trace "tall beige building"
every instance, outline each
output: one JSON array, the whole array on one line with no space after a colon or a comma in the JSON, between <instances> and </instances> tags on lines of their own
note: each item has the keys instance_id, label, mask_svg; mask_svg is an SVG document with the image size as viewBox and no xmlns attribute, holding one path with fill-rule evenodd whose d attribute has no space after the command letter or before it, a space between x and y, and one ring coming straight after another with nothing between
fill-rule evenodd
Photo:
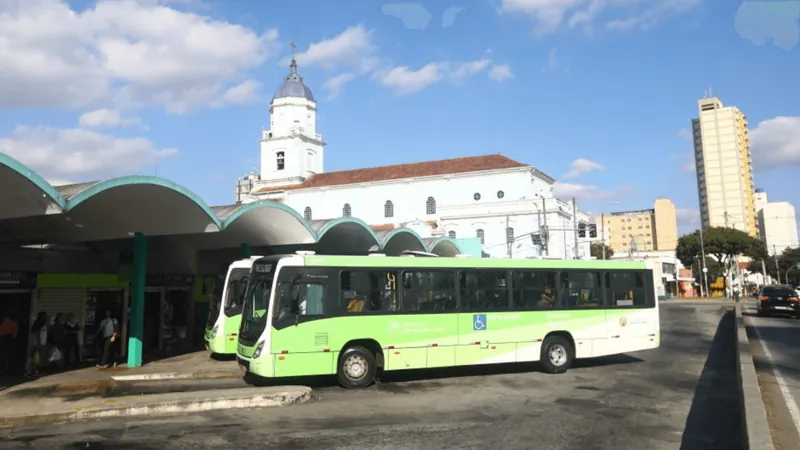
<instances>
[{"instance_id":1,"label":"tall beige building","mask_svg":"<svg viewBox=\"0 0 800 450\"><path fill-rule=\"evenodd\" d=\"M725 107L717 97L707 97L698 101L699 117L692 120L699 202L703 227L729 227L738 229L755 237L757 233L755 198L747 119L737 107Z\"/></svg>"},{"instance_id":2,"label":"tall beige building","mask_svg":"<svg viewBox=\"0 0 800 450\"><path fill-rule=\"evenodd\" d=\"M598 216L596 222L598 236L608 244L616 253L641 251L668 250L674 250L677 244L678 237L676 211L675 205L668 199L661 198L656 201L653 209L633 211L615 212Z\"/></svg>"}]
</instances>

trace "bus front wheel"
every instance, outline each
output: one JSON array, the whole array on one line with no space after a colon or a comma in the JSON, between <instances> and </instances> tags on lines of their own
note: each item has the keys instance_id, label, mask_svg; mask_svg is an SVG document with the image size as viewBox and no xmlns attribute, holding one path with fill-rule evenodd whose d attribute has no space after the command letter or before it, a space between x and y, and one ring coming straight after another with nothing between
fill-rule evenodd
<instances>
[{"instance_id":1,"label":"bus front wheel","mask_svg":"<svg viewBox=\"0 0 800 450\"><path fill-rule=\"evenodd\" d=\"M544 371L552 374L563 373L567 371L573 362L574 356L574 350L569 340L562 336L554 335L546 338L542 344L540 358L540 364Z\"/></svg>"},{"instance_id":2,"label":"bus front wheel","mask_svg":"<svg viewBox=\"0 0 800 450\"><path fill-rule=\"evenodd\" d=\"M339 358L337 373L337 378L340 385L345 388L352 389L365 388L369 386L374 382L377 371L377 362L374 354L364 347L358 346L352 346L343 351Z\"/></svg>"}]
</instances>

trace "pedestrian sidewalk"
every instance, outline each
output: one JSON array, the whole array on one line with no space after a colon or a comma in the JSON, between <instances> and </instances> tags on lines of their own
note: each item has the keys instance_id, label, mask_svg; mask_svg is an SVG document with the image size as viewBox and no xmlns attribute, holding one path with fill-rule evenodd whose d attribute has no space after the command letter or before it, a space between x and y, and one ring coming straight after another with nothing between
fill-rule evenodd
<instances>
[{"instance_id":1,"label":"pedestrian sidewalk","mask_svg":"<svg viewBox=\"0 0 800 450\"><path fill-rule=\"evenodd\" d=\"M212 359L206 350L150 362L140 367L128 368L126 364L118 365L117 367L101 370L96 367L85 368L45 375L37 379L31 380L6 389L0 392L0 403L8 396L24 396L26 392L52 396L76 394L101 394L117 381L151 381L230 378L241 378L242 374L235 361L221 361Z\"/></svg>"}]
</instances>

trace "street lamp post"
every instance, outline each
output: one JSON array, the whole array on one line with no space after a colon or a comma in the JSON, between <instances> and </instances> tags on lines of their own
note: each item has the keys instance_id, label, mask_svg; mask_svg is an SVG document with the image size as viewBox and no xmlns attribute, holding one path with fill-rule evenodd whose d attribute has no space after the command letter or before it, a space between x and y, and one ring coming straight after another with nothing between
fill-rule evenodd
<instances>
[{"instance_id":1,"label":"street lamp post","mask_svg":"<svg viewBox=\"0 0 800 450\"><path fill-rule=\"evenodd\" d=\"M708 268L707 270L706 264L705 257L706 259L704 248L703 230L702 225L699 230L700 244L701 248L702 266L703 278L703 282L705 289L705 294L708 295L709 293L708 289L707 276Z\"/></svg>"}]
</instances>

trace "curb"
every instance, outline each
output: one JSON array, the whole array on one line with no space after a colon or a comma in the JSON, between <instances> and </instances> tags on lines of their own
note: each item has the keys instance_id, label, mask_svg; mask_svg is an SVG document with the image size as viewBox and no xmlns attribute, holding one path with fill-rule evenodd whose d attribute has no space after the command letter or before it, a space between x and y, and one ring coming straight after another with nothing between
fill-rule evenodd
<instances>
[{"instance_id":1,"label":"curb","mask_svg":"<svg viewBox=\"0 0 800 450\"><path fill-rule=\"evenodd\" d=\"M739 389L740 401L742 437L748 449L753 450L775 450L765 408L755 368L742 312L742 304L737 304L736 308L737 342L736 346L737 350L736 356L738 365L737 378Z\"/></svg>"},{"instance_id":2,"label":"curb","mask_svg":"<svg viewBox=\"0 0 800 450\"><path fill-rule=\"evenodd\" d=\"M283 406L308 401L311 397L311 387L292 387L292 391L258 393L247 396L226 394L222 392L218 395L211 398L199 400L194 399L163 401L129 406L93 407L78 409L65 413L37 414L4 419L0 419L0 428L18 427L30 425L58 423L105 418L136 417L146 416L151 417L205 412L219 410L273 407ZM116 399L116 404L125 399Z\"/></svg>"},{"instance_id":3,"label":"curb","mask_svg":"<svg viewBox=\"0 0 800 450\"><path fill-rule=\"evenodd\" d=\"M206 372L184 373L176 372L154 373L135 375L129 375L109 376L110 380L122 382L139 381L158 381L181 380L197 380L214 379L237 378L242 378L242 371L232 372Z\"/></svg>"}]
</instances>

